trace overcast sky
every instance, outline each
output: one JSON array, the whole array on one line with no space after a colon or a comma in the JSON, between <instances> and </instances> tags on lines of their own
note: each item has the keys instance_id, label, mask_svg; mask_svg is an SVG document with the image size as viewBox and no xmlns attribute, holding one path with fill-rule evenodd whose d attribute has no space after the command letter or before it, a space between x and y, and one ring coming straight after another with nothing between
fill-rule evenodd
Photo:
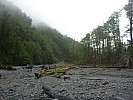
<instances>
[{"instance_id":1,"label":"overcast sky","mask_svg":"<svg viewBox=\"0 0 133 100\"><path fill-rule=\"evenodd\" d=\"M87 33L93 30L94 27L95 29L97 25L102 25L104 21L105 22L106 22L108 18L114 11L118 11L118 9L121 9L124 5L128 3L128 0L9 0L7 1L11 1L16 5L24 12L26 12L27 15L34 19L39 20L37 21L42 21L54 28L55 28L60 32L78 41L79 41L86 36Z\"/></svg>"}]
</instances>

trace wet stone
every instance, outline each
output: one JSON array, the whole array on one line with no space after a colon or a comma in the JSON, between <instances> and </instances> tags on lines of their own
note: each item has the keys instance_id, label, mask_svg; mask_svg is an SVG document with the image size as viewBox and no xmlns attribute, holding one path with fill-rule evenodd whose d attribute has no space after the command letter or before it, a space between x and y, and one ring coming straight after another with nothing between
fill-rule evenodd
<instances>
[{"instance_id":1,"label":"wet stone","mask_svg":"<svg viewBox=\"0 0 133 100\"><path fill-rule=\"evenodd\" d=\"M14 99L23 100L54 100L50 98L48 98L43 92L42 94L42 90L40 87L45 84L51 86L55 86L53 87L57 89L57 91L61 92L61 94L65 95L68 93L65 91L69 90L68 91L75 96L76 100L127 100L133 97L131 92L133 89L133 78L124 78L113 76L114 77L106 76L107 74L101 77L102 76L97 75L98 79L100 78L104 79L101 81L87 80L86 76L87 77L91 77L90 76L87 72L89 72L89 74L92 70L94 73L94 70L90 69L86 71L82 70L82 73L86 73L86 75L82 76L84 78L80 79L79 80L79 75L80 71L74 70L71 71L72 75L67 75L70 76L70 79L66 79L65 82L63 78L54 80L56 79L52 77L47 78L45 77L41 77L40 79L36 79L32 76L33 77L28 77L30 76L28 75L33 73L25 72L25 70L21 70L21 71L18 69L19 72L4 72L7 81L6 81L7 84L1 84L1 81L0 84L0 96L6 100L16 100ZM8 80L8 78L13 77L14 80L14 76L17 76L14 81L10 79L10 80ZM24 77L21 77L21 73L20 75L21 72ZM107 71L111 73L109 69ZM92 74L92 78L96 76L93 76ZM10 83L8 84L7 80ZM104 70L103 72L106 73ZM20 81L17 81L15 80L19 80ZM118 73L117 73L115 74L120 74ZM125 94L129 93L128 94L128 95ZM128 99L123 99L126 98Z\"/></svg>"},{"instance_id":2,"label":"wet stone","mask_svg":"<svg viewBox=\"0 0 133 100\"><path fill-rule=\"evenodd\" d=\"M9 89L10 92L16 91L13 89Z\"/></svg>"},{"instance_id":3,"label":"wet stone","mask_svg":"<svg viewBox=\"0 0 133 100\"><path fill-rule=\"evenodd\" d=\"M102 85L106 85L110 83L106 81L102 83Z\"/></svg>"}]
</instances>

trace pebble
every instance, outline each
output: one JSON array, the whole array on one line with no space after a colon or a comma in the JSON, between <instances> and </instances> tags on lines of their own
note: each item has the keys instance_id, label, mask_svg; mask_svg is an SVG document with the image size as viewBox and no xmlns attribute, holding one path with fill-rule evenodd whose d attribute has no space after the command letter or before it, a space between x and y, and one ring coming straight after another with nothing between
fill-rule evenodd
<instances>
[{"instance_id":1,"label":"pebble","mask_svg":"<svg viewBox=\"0 0 133 100\"><path fill-rule=\"evenodd\" d=\"M106 81L102 83L102 85L106 85L110 83Z\"/></svg>"},{"instance_id":2,"label":"pebble","mask_svg":"<svg viewBox=\"0 0 133 100\"><path fill-rule=\"evenodd\" d=\"M67 90L74 95L77 100L79 99L80 100L125 100L120 96L125 96L126 99L126 97L128 98L126 100L130 99L128 97L129 94L126 96L127 95L123 93L126 92L129 90L133 90L133 78L124 78L122 79L118 77L118 79L109 77L109 79L106 79L106 76L102 77L103 80L101 81L88 80L82 76L83 78L82 80L78 80L79 78L79 70L77 74L76 70L71 71L72 75L65 76L63 77L68 77L67 81L62 80L64 79L60 79L49 77L50 78L44 77L39 78L41 79L35 79L33 73L27 72L25 70L19 69L13 72L7 71L9 72L4 71L3 70L2 75L5 75L7 81L7 84L2 84L0 81L0 97L2 94L2 97L6 100L16 100L14 99L21 100L31 100L35 99L40 100L59 100L57 99L53 99L49 98L43 93L42 92L41 86L45 84L49 84L51 86L56 86L52 88L60 87L60 89L58 91L65 95ZM87 71L82 70L82 73L86 72L86 75L90 75L87 72ZM14 79L14 82L12 83L13 80L7 80L7 79L11 77L11 79ZM115 95L110 94L110 90L112 94L113 92L114 94ZM124 79L127 82L125 83L124 84ZM95 76L99 78L101 76ZM107 80L103 81L105 77L105 79ZM128 80L130 80L129 82L128 84ZM91 72L91 70L88 71ZM13 77L16 76L18 77ZM75 92L76 90L76 94Z\"/></svg>"}]
</instances>

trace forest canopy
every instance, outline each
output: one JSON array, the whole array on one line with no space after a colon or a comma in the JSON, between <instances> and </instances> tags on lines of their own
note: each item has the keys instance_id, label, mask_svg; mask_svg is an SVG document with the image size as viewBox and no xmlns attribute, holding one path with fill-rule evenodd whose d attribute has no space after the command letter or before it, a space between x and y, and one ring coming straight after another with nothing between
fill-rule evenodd
<instances>
[{"instance_id":1,"label":"forest canopy","mask_svg":"<svg viewBox=\"0 0 133 100\"><path fill-rule=\"evenodd\" d=\"M57 30L45 25L46 24L40 23L39 23L33 26L32 23L32 19L24 13L18 8L5 0L1 0L0 3L0 63L4 65L17 65L36 64L47 64L56 63L62 61L72 61L74 56L76 56L78 55L74 52L78 52L74 50L75 47L80 45L80 44L71 38L66 36L64 36L59 32Z\"/></svg>"},{"instance_id":2,"label":"forest canopy","mask_svg":"<svg viewBox=\"0 0 133 100\"><path fill-rule=\"evenodd\" d=\"M94 66L99 65L109 65L113 66L123 64L124 61L128 59L132 59L133 58L132 51L133 53L132 45L128 44L128 52L125 52L125 49L123 41L123 37L120 33L120 25L119 25L121 13L118 11L111 14L106 22L102 25L95 28L91 32L87 33L85 37L80 41L82 42L78 42L71 38L63 35L56 29L54 29L42 22L39 22L32 24L33 23L32 19L23 12L17 7L10 3L5 0L0 0L0 64L5 65L16 65L37 64L50 64L60 62L62 61L67 62L90 65ZM127 13L128 18L132 21L132 18L129 12L130 12L130 5L126 5L124 8ZM128 30L130 31L130 36L132 37L132 23L130 23L130 27L131 26ZM132 41L131 37L130 43Z\"/></svg>"}]
</instances>

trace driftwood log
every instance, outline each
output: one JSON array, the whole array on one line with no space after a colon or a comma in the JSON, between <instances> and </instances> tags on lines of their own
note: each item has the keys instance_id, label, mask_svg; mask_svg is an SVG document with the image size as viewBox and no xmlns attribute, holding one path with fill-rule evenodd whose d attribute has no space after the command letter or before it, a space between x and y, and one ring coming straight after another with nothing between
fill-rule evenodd
<instances>
[{"instance_id":1,"label":"driftwood log","mask_svg":"<svg viewBox=\"0 0 133 100\"><path fill-rule=\"evenodd\" d=\"M42 88L45 94L51 98L61 100L76 100L75 97L71 96L64 96L60 94L58 94L54 91L53 90L51 87L47 86L42 86Z\"/></svg>"}]
</instances>

